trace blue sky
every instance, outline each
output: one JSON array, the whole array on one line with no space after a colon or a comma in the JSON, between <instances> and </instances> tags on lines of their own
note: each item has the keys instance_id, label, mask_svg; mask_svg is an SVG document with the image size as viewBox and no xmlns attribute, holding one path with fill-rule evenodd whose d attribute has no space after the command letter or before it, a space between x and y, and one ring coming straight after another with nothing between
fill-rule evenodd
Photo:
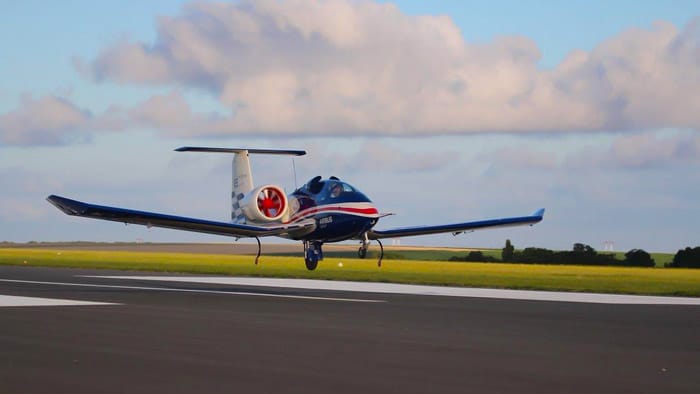
<instances>
[{"instance_id":1,"label":"blue sky","mask_svg":"<svg viewBox=\"0 0 700 394\"><path fill-rule=\"evenodd\" d=\"M548 209L545 221L533 228L484 231L457 237L447 235L404 239L403 244L500 247L508 237L519 247L536 246L565 249L580 241L602 250L604 241L614 241L617 250L637 248L664 252L699 244L700 141L698 137L700 76L700 5L697 1L523 2L403 1L385 9L372 2L321 2L236 2L217 10L205 2L195 6L186 1L116 2L0 2L0 185L0 240L197 241L226 242L226 238L67 218L43 200L52 193L98 203L215 219L228 218L229 158L175 153L174 147L189 145L302 148L311 154L295 161L300 182L315 175L337 175L364 190L383 211L397 212L378 227L439 223L524 214L542 206ZM290 160L258 157L253 163L256 180L293 188Z\"/></svg>"}]
</instances>

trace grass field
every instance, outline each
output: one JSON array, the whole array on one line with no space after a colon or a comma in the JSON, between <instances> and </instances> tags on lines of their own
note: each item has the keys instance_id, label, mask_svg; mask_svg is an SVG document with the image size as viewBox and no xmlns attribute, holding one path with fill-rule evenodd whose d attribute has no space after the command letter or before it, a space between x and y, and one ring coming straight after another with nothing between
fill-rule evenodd
<instances>
[{"instance_id":1,"label":"grass field","mask_svg":"<svg viewBox=\"0 0 700 394\"><path fill-rule=\"evenodd\" d=\"M432 249L428 248L422 249L404 249L400 247L385 247L384 259L391 260L411 260L434 261L448 261L450 257L466 255L468 252L459 250L445 249ZM327 257L347 259L357 257L357 251L353 249L348 251L324 251L324 256ZM501 255L501 250L483 249L482 251L485 256L489 256L500 259ZM367 255L367 259L374 259L378 258L379 254L378 250L370 250ZM299 256L299 253L279 253L276 255L285 256Z\"/></svg>"},{"instance_id":2,"label":"grass field","mask_svg":"<svg viewBox=\"0 0 700 394\"><path fill-rule=\"evenodd\" d=\"M306 271L302 257L262 256L258 266L254 265L252 256L246 255L223 255L140 252L88 251L45 249L0 248L0 264L7 265L89 268L234 275L369 281L481 287L598 292L613 293L700 296L700 269L673 269L506 264L472 263L459 263L413 260L385 260L381 268L377 267L376 261L341 257L328 257L320 263L317 271Z\"/></svg>"},{"instance_id":3,"label":"grass field","mask_svg":"<svg viewBox=\"0 0 700 394\"><path fill-rule=\"evenodd\" d=\"M384 259L391 260L411 260L434 261L448 261L451 256L465 256L468 252L458 250L442 249L432 249L426 248L425 250L413 249L403 249L400 247L390 247L385 250ZM650 253L656 264L656 267L664 267L664 264L672 262L674 254L668 253ZM355 258L357 255L356 251L324 251L324 255L328 257L349 259L347 258ZM501 249L474 249L482 252L484 256L492 257L496 259L501 259ZM368 258L376 259L380 253L375 250L368 252ZM617 259L623 260L625 252L617 252L613 253ZM299 253L278 253L279 256L299 256Z\"/></svg>"}]
</instances>

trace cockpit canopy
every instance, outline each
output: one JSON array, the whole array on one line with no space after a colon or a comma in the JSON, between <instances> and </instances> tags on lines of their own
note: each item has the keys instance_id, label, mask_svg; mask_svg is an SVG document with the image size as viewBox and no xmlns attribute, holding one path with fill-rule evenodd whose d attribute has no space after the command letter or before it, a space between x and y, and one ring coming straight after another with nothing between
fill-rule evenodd
<instances>
[{"instance_id":1,"label":"cockpit canopy","mask_svg":"<svg viewBox=\"0 0 700 394\"><path fill-rule=\"evenodd\" d=\"M294 192L295 195L305 195L318 201L329 200L335 200L339 202L351 201L354 202L370 202L370 200L361 192L352 186L340 180L333 175L329 179L323 180L321 176L316 176Z\"/></svg>"}]
</instances>

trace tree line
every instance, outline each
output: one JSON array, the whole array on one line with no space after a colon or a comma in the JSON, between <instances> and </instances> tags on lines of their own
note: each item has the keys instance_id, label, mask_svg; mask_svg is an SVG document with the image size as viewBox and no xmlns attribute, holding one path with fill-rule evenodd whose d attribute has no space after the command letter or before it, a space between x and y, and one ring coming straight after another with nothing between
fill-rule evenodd
<instances>
[{"instance_id":1,"label":"tree line","mask_svg":"<svg viewBox=\"0 0 700 394\"><path fill-rule=\"evenodd\" d=\"M599 253L592 246L581 243L575 243L571 251L555 251L543 248L531 247L516 251L509 238L501 252L501 259L486 255L479 251L472 251L463 256L453 256L448 260L453 261L490 262L505 262L533 264L586 265L609 266L623 266L654 267L656 263L650 254L642 249L633 249L624 254L624 258L618 259L614 253ZM672 262L665 265L667 267L679 267L700 268L700 247L692 248L688 247L677 252Z\"/></svg>"},{"instance_id":2,"label":"tree line","mask_svg":"<svg viewBox=\"0 0 700 394\"><path fill-rule=\"evenodd\" d=\"M690 268L700 268L700 246L692 248L687 247L678 251L674 256L673 261L664 265L667 267Z\"/></svg>"}]
</instances>

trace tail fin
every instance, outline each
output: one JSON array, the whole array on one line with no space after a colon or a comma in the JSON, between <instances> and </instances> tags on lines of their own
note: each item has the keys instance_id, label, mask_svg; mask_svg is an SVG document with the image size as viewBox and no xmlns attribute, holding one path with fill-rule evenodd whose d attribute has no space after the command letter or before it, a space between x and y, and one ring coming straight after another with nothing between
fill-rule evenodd
<instances>
[{"instance_id":1,"label":"tail fin","mask_svg":"<svg viewBox=\"0 0 700 394\"><path fill-rule=\"evenodd\" d=\"M232 188L231 201L232 205L231 218L232 222L244 224L246 221L240 203L241 201L254 187L253 179L249 161L249 156L248 151L244 151L235 153L232 162L232 172L233 176L232 183Z\"/></svg>"},{"instance_id":2,"label":"tail fin","mask_svg":"<svg viewBox=\"0 0 700 394\"><path fill-rule=\"evenodd\" d=\"M284 150L262 149L224 148L200 147L180 147L174 151L183 152L205 152L228 153L234 153L232 164L232 194L231 192L232 205L231 220L235 223L245 223L246 220L240 205L241 200L251 191L254 189L253 179L249 161L249 154L262 154L291 155L298 156L307 154L302 150Z\"/></svg>"}]
</instances>

